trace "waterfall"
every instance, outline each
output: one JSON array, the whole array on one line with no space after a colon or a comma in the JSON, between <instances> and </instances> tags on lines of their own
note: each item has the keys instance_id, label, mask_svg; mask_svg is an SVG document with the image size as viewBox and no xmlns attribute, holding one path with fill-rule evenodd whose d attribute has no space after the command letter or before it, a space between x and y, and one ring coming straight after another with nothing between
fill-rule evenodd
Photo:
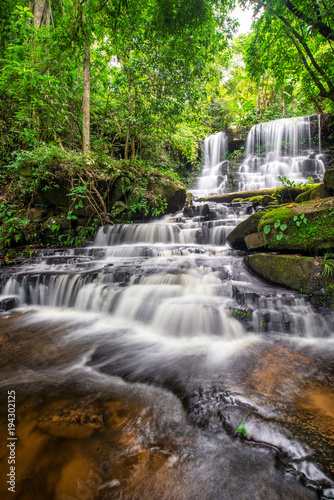
<instances>
[{"instance_id":1,"label":"waterfall","mask_svg":"<svg viewBox=\"0 0 334 500\"><path fill-rule=\"evenodd\" d=\"M309 175L316 182L321 182L325 169L321 159L320 121L320 117L314 116L293 118L284 118L256 125L251 128L246 141L246 158L239 170L239 191L254 190L282 186L279 176L293 181L297 184L306 182ZM312 126L318 127L318 142L312 140ZM314 150L318 150L316 155Z\"/></svg>"},{"instance_id":2,"label":"waterfall","mask_svg":"<svg viewBox=\"0 0 334 500\"><path fill-rule=\"evenodd\" d=\"M199 196L224 192L225 185L227 180L228 168L228 163L226 159L227 153L227 137L225 132L219 132L205 138L204 143L204 162L200 177L197 178L197 185L193 193Z\"/></svg>"}]
</instances>

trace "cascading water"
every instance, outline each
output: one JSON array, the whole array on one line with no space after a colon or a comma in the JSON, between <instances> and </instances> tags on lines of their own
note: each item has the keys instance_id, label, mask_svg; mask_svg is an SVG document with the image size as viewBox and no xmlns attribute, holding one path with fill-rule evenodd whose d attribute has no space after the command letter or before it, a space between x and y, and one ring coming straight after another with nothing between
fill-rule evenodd
<instances>
[{"instance_id":1,"label":"cascading water","mask_svg":"<svg viewBox=\"0 0 334 500\"><path fill-rule=\"evenodd\" d=\"M246 143L246 158L239 170L239 191L254 190L277 187L282 185L279 176L293 181L297 184L306 182L308 177L312 177L315 182L321 182L325 169L321 158L320 125L320 116L307 116L295 118L284 118L253 126L248 135ZM313 140L311 128L317 126L318 141Z\"/></svg>"},{"instance_id":2,"label":"cascading water","mask_svg":"<svg viewBox=\"0 0 334 500\"><path fill-rule=\"evenodd\" d=\"M188 219L181 214L146 224L107 226L99 230L92 245L85 248L47 253L22 267L8 279L1 295L21 307L5 315L1 333L12 346L10 367L3 370L0 389L15 388L20 396L18 433L22 427L21 443L34 451L21 457L21 491L30 492L25 498L72 498L168 500L264 498L258 485L264 486L265 498L316 499L316 493L300 484L285 471L291 471L331 498L330 469L327 465L328 444L318 430L312 430L321 443L326 475L312 454L310 446L293 437L297 431L301 437L306 425L312 426L312 405L306 400L308 415L304 420L292 412L305 388L328 397L323 385L324 375L317 367L319 354L330 361L334 350L328 320L315 311L304 296L267 285L251 275L242 264L242 253L228 249L225 238L231 229L251 211L251 203L232 204L195 203L195 215ZM226 137L217 133L206 141L201 193L209 193L219 185ZM234 431L249 412L247 432L251 447L233 440ZM38 489L48 475L47 492Z\"/></svg>"},{"instance_id":3,"label":"cascading water","mask_svg":"<svg viewBox=\"0 0 334 500\"><path fill-rule=\"evenodd\" d=\"M210 194L215 194L224 192L227 179L228 170L227 151L227 137L225 132L219 132L205 138L204 143L204 162L201 174L197 179L196 187L191 191L198 196L204 196Z\"/></svg>"}]
</instances>

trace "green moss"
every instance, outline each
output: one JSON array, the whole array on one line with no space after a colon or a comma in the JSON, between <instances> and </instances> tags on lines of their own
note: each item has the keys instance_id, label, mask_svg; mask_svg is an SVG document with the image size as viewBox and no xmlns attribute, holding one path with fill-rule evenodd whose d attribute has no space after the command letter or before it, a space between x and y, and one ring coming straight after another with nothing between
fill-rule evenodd
<instances>
[{"instance_id":1,"label":"green moss","mask_svg":"<svg viewBox=\"0 0 334 500\"><path fill-rule=\"evenodd\" d=\"M315 259L311 257L303 257L291 255L254 254L246 258L246 262L251 268L254 271L262 277L274 283L283 285L289 288L307 293L311 293L314 288L314 277L316 273Z\"/></svg>"},{"instance_id":2,"label":"green moss","mask_svg":"<svg viewBox=\"0 0 334 500\"><path fill-rule=\"evenodd\" d=\"M268 248L276 250L285 249L309 251L334 247L334 209L331 204L332 199L326 199L321 201L312 201L302 204L290 204L269 212L262 216L258 225L258 231L266 232L266 236L268 243ZM277 237L281 232L279 227L275 228L275 224L279 222L287 226L282 236L277 239ZM297 216L300 223L302 213L306 221L301 223L299 227L293 219ZM264 230L264 226L269 226L271 230L267 233L268 229Z\"/></svg>"}]
</instances>

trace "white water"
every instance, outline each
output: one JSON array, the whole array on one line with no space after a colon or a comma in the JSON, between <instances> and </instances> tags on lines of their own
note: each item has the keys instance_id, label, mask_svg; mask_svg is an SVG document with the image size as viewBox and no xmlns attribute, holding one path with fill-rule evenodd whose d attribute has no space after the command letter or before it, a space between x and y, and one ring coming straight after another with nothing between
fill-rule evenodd
<instances>
[{"instance_id":1,"label":"white water","mask_svg":"<svg viewBox=\"0 0 334 500\"><path fill-rule=\"evenodd\" d=\"M205 138L204 143L204 162L201 174L197 179L196 187L191 191L197 196L204 196L210 194L215 194L224 192L227 179L228 170L227 151L227 137L225 132L219 132Z\"/></svg>"},{"instance_id":2,"label":"white water","mask_svg":"<svg viewBox=\"0 0 334 500\"><path fill-rule=\"evenodd\" d=\"M307 116L295 118L284 118L253 126L248 135L246 143L246 158L239 170L239 191L256 190L281 186L280 176L296 183L305 183L310 175L316 182L321 182L325 170L321 155L321 143L319 127L320 117ZM312 140L311 128L318 125L318 141Z\"/></svg>"}]
</instances>

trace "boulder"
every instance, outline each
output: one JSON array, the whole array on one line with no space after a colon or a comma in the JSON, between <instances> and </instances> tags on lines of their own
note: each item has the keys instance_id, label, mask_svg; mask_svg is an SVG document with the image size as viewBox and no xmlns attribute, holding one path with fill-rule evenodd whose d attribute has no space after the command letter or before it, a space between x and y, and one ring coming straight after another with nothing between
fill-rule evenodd
<instances>
[{"instance_id":1,"label":"boulder","mask_svg":"<svg viewBox=\"0 0 334 500\"><path fill-rule=\"evenodd\" d=\"M69 229L71 226L71 221L69 220L64 216L52 216L48 218L44 224L44 229L54 231L57 229L55 228L62 229Z\"/></svg>"},{"instance_id":2,"label":"boulder","mask_svg":"<svg viewBox=\"0 0 334 500\"><path fill-rule=\"evenodd\" d=\"M167 212L176 212L182 209L184 205L186 198L187 193L184 184L177 180L165 177L160 177L158 185L156 185L154 190L155 194L159 195L167 201Z\"/></svg>"},{"instance_id":3,"label":"boulder","mask_svg":"<svg viewBox=\"0 0 334 500\"><path fill-rule=\"evenodd\" d=\"M296 203L302 203L310 200L311 198L311 194L314 188L310 189L297 196L295 200Z\"/></svg>"},{"instance_id":4,"label":"boulder","mask_svg":"<svg viewBox=\"0 0 334 500\"><path fill-rule=\"evenodd\" d=\"M280 203L287 203L295 201L296 197L302 193L303 193L303 189L298 187L288 187L284 186L282 187L276 188L274 192L274 195Z\"/></svg>"},{"instance_id":5,"label":"boulder","mask_svg":"<svg viewBox=\"0 0 334 500\"><path fill-rule=\"evenodd\" d=\"M0 312L3 312L8 311L18 306L18 297L14 296L9 296L2 298L0 301Z\"/></svg>"},{"instance_id":6,"label":"boulder","mask_svg":"<svg viewBox=\"0 0 334 500\"><path fill-rule=\"evenodd\" d=\"M248 235L253 233L257 233L258 224L262 217L266 212L262 211L254 214L249 217L236 226L229 234L227 237L227 241L229 245L233 248L241 250L247 250L247 246L244 239Z\"/></svg>"},{"instance_id":7,"label":"boulder","mask_svg":"<svg viewBox=\"0 0 334 500\"><path fill-rule=\"evenodd\" d=\"M334 196L329 198L313 200L300 204L289 204L263 214L258 225L258 231L265 232L269 250L281 251L284 250L297 250L303 252L314 252L320 249L327 249L334 248Z\"/></svg>"},{"instance_id":8,"label":"boulder","mask_svg":"<svg viewBox=\"0 0 334 500\"><path fill-rule=\"evenodd\" d=\"M324 198L330 197L332 195L332 191L326 188L325 184L323 183L311 190L310 197L311 200L315 199Z\"/></svg>"},{"instance_id":9,"label":"boulder","mask_svg":"<svg viewBox=\"0 0 334 500\"><path fill-rule=\"evenodd\" d=\"M269 254L257 254L251 255L245 258L245 263L257 274L261 277L273 283L286 286L286 287L306 293L311 293L313 286L314 277L319 268L315 266L315 259L311 257L304 257L292 255L275 255Z\"/></svg>"},{"instance_id":10,"label":"boulder","mask_svg":"<svg viewBox=\"0 0 334 500\"><path fill-rule=\"evenodd\" d=\"M263 195L261 196L256 196L248 198L244 201L248 201L252 203L253 207L261 206L265 207L269 205L270 203L274 203L277 202L276 198L275 198L272 196L267 195Z\"/></svg>"},{"instance_id":11,"label":"boulder","mask_svg":"<svg viewBox=\"0 0 334 500\"><path fill-rule=\"evenodd\" d=\"M330 190L334 191L334 169L329 169L328 171L327 169L324 175L324 183L326 188Z\"/></svg>"},{"instance_id":12,"label":"boulder","mask_svg":"<svg viewBox=\"0 0 334 500\"><path fill-rule=\"evenodd\" d=\"M334 289L333 284L334 264L334 260L292 255L255 254L246 257L244 261L246 265L252 269L256 274L268 281L303 293L310 294L311 303L319 306L330 307L334 307Z\"/></svg>"}]
</instances>

